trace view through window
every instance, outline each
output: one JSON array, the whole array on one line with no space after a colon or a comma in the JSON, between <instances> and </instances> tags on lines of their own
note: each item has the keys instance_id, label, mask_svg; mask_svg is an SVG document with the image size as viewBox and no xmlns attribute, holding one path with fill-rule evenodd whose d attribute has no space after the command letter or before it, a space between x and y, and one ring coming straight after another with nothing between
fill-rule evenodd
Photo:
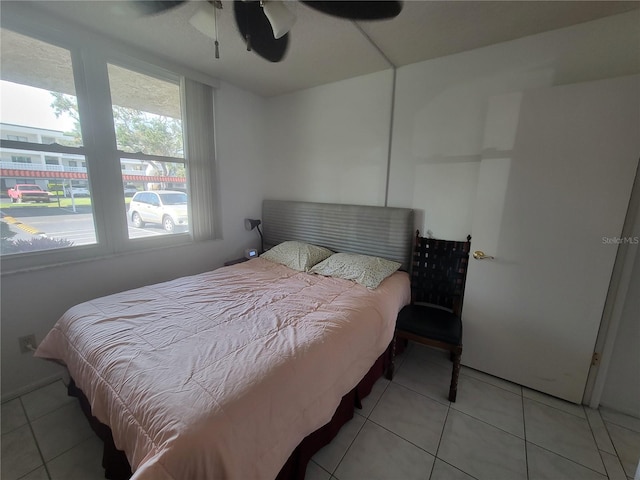
<instances>
[{"instance_id":1,"label":"view through window","mask_svg":"<svg viewBox=\"0 0 640 480\"><path fill-rule=\"evenodd\" d=\"M5 255L83 245L96 243L95 219L91 202L89 174L86 165L77 109L63 108L62 100L69 105L76 105L76 98L70 51L3 29L1 33L2 62L0 72L0 136L2 143L0 150L0 255Z\"/></svg>"},{"instance_id":2,"label":"view through window","mask_svg":"<svg viewBox=\"0 0 640 480\"><path fill-rule=\"evenodd\" d=\"M185 231L189 229L186 181L186 170L184 156L179 84L157 78L110 64L108 69L113 107L114 126L122 171L130 239Z\"/></svg>"}]
</instances>

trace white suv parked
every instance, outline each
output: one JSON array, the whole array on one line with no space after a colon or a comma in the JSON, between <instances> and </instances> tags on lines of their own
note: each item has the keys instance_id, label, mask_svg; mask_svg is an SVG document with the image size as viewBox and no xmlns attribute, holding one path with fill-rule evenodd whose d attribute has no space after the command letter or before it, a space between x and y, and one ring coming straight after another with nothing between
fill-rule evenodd
<instances>
[{"instance_id":1,"label":"white suv parked","mask_svg":"<svg viewBox=\"0 0 640 480\"><path fill-rule=\"evenodd\" d=\"M179 191L160 190L158 191L142 191L135 193L130 203L129 210L129 216L134 227L140 228L144 227L145 223L152 223L161 224L167 232L174 232L176 226L188 226L187 198L187 194Z\"/></svg>"}]
</instances>

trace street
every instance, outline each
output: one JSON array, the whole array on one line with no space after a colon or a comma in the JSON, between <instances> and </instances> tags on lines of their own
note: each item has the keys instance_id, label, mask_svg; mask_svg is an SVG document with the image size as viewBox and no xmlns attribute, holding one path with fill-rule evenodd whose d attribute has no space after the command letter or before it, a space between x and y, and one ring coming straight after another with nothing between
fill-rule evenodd
<instances>
[{"instance_id":1,"label":"street","mask_svg":"<svg viewBox=\"0 0 640 480\"><path fill-rule=\"evenodd\" d=\"M91 207L77 207L75 213L69 208L41 207L35 206L7 207L0 210L3 221L9 225L11 231L16 233L12 240L27 240L39 236L44 236L57 239L66 239L73 242L74 246L96 244L96 235ZM129 224L128 227L130 239L167 234L160 225L148 225L144 228L136 228Z\"/></svg>"}]
</instances>

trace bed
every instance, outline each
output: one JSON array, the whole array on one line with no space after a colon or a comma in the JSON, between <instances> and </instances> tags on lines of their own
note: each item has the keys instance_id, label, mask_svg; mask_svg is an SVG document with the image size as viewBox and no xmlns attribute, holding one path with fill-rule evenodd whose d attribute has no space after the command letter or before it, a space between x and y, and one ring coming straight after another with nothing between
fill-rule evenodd
<instances>
[{"instance_id":1,"label":"bed","mask_svg":"<svg viewBox=\"0 0 640 480\"><path fill-rule=\"evenodd\" d=\"M228 267L112 295L80 304L67 311L39 346L36 356L64 363L72 379L69 391L78 397L95 430L105 441L105 467L108 478L127 478L132 470L134 479L240 478L245 479L303 478L308 459L337 433L387 364L397 312L410 300L408 275L401 270L390 274L374 289L344 278L308 273L262 257ZM407 269L413 228L413 212L408 209L271 201L262 202L265 245L269 247L292 241L320 245L334 252L355 252L396 261Z\"/></svg>"}]
</instances>

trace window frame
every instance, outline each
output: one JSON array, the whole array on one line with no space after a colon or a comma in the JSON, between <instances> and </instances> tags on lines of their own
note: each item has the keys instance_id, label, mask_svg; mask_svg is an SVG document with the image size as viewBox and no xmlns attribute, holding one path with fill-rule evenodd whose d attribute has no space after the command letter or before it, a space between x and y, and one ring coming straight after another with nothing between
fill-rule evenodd
<instances>
[{"instance_id":1,"label":"window frame","mask_svg":"<svg viewBox=\"0 0 640 480\"><path fill-rule=\"evenodd\" d=\"M61 154L70 153L83 155L89 174L88 184L92 192L93 215L96 234L96 244L85 245L2 256L2 275L84 261L88 261L143 250L153 250L194 243L192 231L191 209L192 197L189 186L189 160L186 151L184 158L174 158L161 157L163 161L170 161L185 164L190 216L189 232L143 238L129 239L127 218L121 170L121 158L137 158L136 154L119 151L116 143L107 65L111 64L178 84L182 94L184 74L213 88L217 87L219 81L167 63L161 59L141 60L135 53L135 49L109 41L105 42L101 37L91 33L59 28L60 20L40 24L20 14L10 14L2 17L2 28L66 49L70 52L83 141L83 147L67 147L56 144L38 144L1 140L2 148L19 147L26 150ZM183 141L185 136L184 105L181 104ZM215 173L216 168L214 163L211 167Z\"/></svg>"}]
</instances>

